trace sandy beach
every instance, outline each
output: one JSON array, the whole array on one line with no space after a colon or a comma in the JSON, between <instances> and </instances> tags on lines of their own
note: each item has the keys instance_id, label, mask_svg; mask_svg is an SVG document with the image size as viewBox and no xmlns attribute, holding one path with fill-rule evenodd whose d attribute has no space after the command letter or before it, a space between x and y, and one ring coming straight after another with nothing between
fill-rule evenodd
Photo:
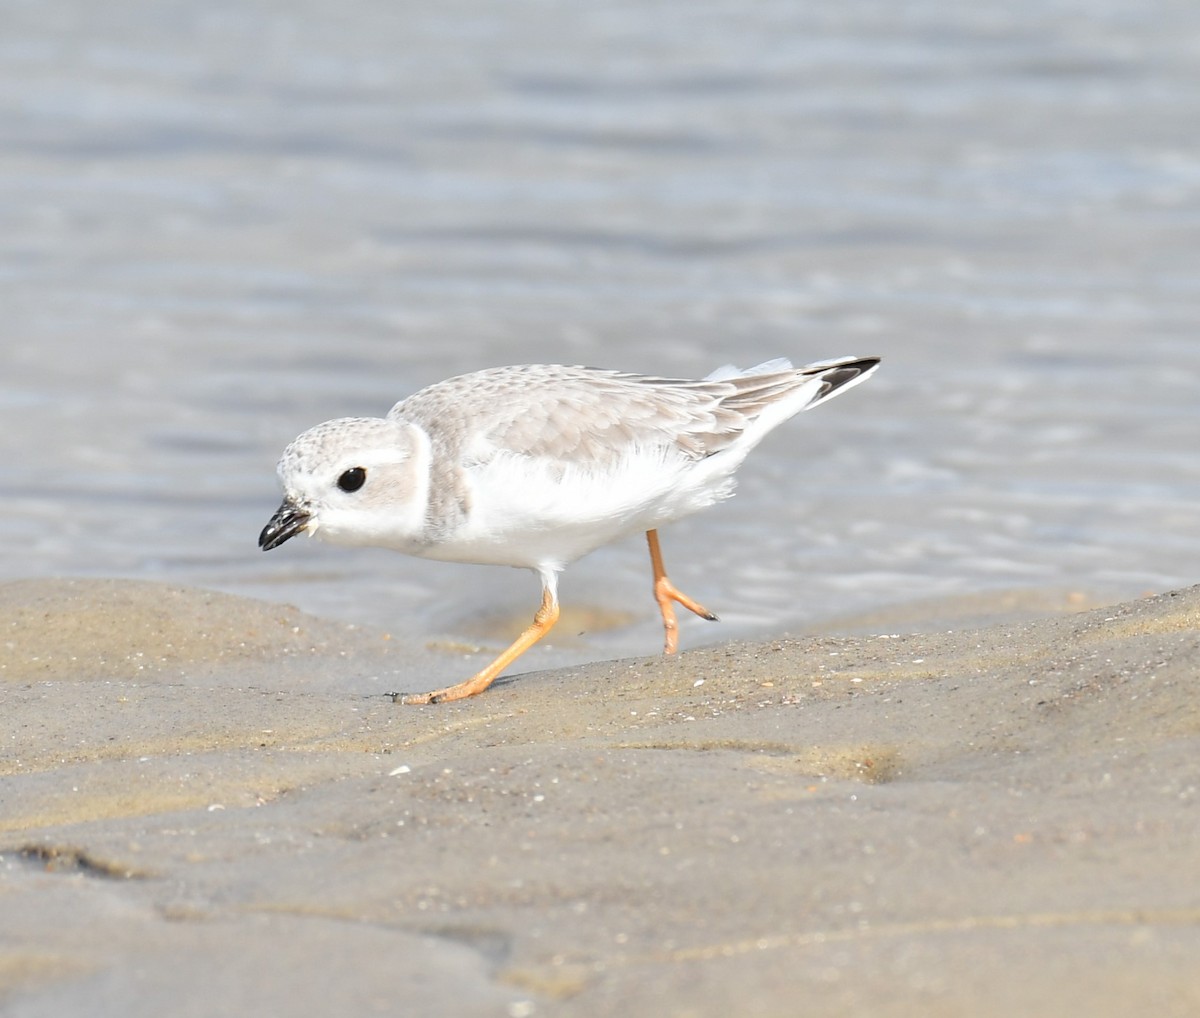
<instances>
[{"instance_id":1,"label":"sandy beach","mask_svg":"<svg viewBox=\"0 0 1200 1018\"><path fill-rule=\"evenodd\" d=\"M1200 586L1094 610L956 631L786 638L506 677L484 696L458 704L403 707L377 687L380 675L410 674L422 654L469 658L445 648L407 648L386 634L309 617L283 605L142 582L37 580L0 585L0 689L5 735L0 763L0 1013L17 1018L46 1015L796 1015L1192 1015L1200 1012L1200 709Z\"/></svg>"},{"instance_id":2,"label":"sandy beach","mask_svg":"<svg viewBox=\"0 0 1200 1018\"><path fill-rule=\"evenodd\" d=\"M1200 342L1200 5L1175 2L710 4L141 2L4 3L0 67L0 634L0 1018L339 1018L371 1015L630 1018L1192 1018L1200 1014L1200 695ZM682 379L786 356L798 364L846 355L884 358L871 382L770 435L740 470L738 497L663 530L670 577L722 620L680 619L682 655L666 661L640 534L581 559L563 576L561 622L482 698L418 709L392 698L466 679L528 624L541 596L533 576L298 540L264 556L254 542L282 496L273 467L292 438L323 420L382 413L437 380L497 365L566 362Z\"/></svg>"}]
</instances>

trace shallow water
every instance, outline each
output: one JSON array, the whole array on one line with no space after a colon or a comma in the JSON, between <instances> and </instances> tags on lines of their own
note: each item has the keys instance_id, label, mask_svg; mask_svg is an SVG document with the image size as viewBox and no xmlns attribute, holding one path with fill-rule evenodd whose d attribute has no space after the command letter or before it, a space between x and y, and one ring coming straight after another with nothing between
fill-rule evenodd
<instances>
[{"instance_id":1,"label":"shallow water","mask_svg":"<svg viewBox=\"0 0 1200 1018\"><path fill-rule=\"evenodd\" d=\"M379 413L424 383L492 364L550 360L685 376L782 355L798 362L850 353L883 355L885 366L867 385L781 429L743 467L738 498L663 533L674 580L723 616L720 630L689 623L684 644L792 628L916 599L1019 586L1129 595L1194 582L1200 558L1199 246L1200 232L1200 8L1178 3L1009 4L1003 11L937 3L886 5L854 0L823 11L790 4L475 5L303 4L67 3L5 4L0 53L0 280L5 311L0 379L0 577L78 575L156 578L261 596L414 636L475 633L483 616L527 617L538 603L536 581L522 574L294 542L264 557L254 541L278 499L273 462L293 435L324 418ZM579 638L580 656L653 650L658 640L643 544L633 539L579 562L562 581L564 603L644 613L634 625Z\"/></svg>"}]
</instances>

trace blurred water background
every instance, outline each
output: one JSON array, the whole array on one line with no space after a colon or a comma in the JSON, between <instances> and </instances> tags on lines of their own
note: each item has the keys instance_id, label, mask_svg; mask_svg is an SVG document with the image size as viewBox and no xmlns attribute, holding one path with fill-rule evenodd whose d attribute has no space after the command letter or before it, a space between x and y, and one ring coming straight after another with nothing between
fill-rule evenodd
<instances>
[{"instance_id":1,"label":"blurred water background","mask_svg":"<svg viewBox=\"0 0 1200 1018\"><path fill-rule=\"evenodd\" d=\"M255 538L278 501L274 460L296 433L328 417L383 414L398 398L441 378L495 364L552 361L697 377L722 363L879 353L885 365L870 383L781 429L745 465L736 499L663 532L667 563L677 584L722 614L723 628L688 625L683 644L781 632L895 605L1013 589L1121 597L1200 580L1200 6L1180 0L1018 0L1001 6L924 2L451 2L0 1L0 578L73 575L147 578L260 596L414 637L469 635L497 614L526 620L538 603L536 579L509 570L433 563L300 541L263 556ZM596 613L559 636L582 656L654 652L660 642L643 542L630 540L578 562L562 580L563 603Z\"/></svg>"}]
</instances>

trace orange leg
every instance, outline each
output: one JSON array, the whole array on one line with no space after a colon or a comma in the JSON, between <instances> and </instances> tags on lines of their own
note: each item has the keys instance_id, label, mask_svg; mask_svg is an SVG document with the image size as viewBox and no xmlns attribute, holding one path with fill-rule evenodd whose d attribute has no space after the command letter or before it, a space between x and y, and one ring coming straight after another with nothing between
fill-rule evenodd
<instances>
[{"instance_id":1,"label":"orange leg","mask_svg":"<svg viewBox=\"0 0 1200 1018\"><path fill-rule=\"evenodd\" d=\"M654 576L654 595L662 615L664 631L664 653L669 655L676 652L678 643L677 622L672 602L676 602L695 614L709 621L717 621L719 617L677 589L667 577L663 563L658 537L656 530L648 530L646 534Z\"/></svg>"},{"instance_id":2,"label":"orange leg","mask_svg":"<svg viewBox=\"0 0 1200 1018\"><path fill-rule=\"evenodd\" d=\"M560 612L556 597L547 587L543 592L542 605L536 613L532 624L500 655L493 662L469 679L456 685L427 693L406 695L402 699L403 703L413 705L431 704L462 699L476 695L486 690L503 670L543 637L556 623Z\"/></svg>"}]
</instances>

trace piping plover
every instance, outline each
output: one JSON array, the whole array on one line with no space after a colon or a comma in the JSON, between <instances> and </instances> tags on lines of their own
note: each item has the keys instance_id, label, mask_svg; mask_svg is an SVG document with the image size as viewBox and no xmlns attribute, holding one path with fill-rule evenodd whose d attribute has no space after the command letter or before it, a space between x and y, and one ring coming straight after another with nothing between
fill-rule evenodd
<instances>
[{"instance_id":1,"label":"piping plover","mask_svg":"<svg viewBox=\"0 0 1200 1018\"><path fill-rule=\"evenodd\" d=\"M430 559L523 567L539 574L543 598L531 625L492 663L463 683L403 698L405 703L421 704L460 699L483 692L504 669L552 628L558 617L557 578L563 567L598 547L633 533L646 533L667 655L677 648L676 603L709 621L717 616L673 586L663 565L657 529L731 495L735 472L752 448L781 423L867 379L880 359L847 357L796 368L781 358L744 371L725 366L701 380L668 379L582 367L531 365L487 369L437 383L396 404L385 418L343 418L322 423L301 434L285 449L277 469L286 497L259 536L259 547L269 551L303 531L338 544L379 546Z\"/></svg>"}]
</instances>

